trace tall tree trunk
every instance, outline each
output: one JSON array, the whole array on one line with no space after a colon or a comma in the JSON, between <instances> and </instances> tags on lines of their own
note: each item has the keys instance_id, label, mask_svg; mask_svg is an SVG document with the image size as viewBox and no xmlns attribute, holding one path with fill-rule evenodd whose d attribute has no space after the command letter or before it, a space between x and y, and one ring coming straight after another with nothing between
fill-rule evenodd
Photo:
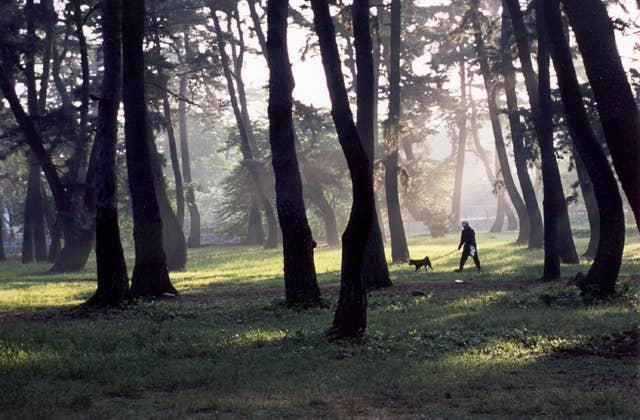
<instances>
[{"instance_id":1,"label":"tall tree trunk","mask_svg":"<svg viewBox=\"0 0 640 420\"><path fill-rule=\"evenodd\" d=\"M575 145L592 181L600 215L600 238L608 238L599 242L595 258L586 277L578 283L583 294L589 294L605 298L615 292L615 286L623 254L625 230L622 200L618 190L617 183L605 154L598 142L583 105L580 89L572 59L569 45L565 35L559 7L559 0L539 0L537 5L543 9L541 13L545 19L544 23L549 35L551 54L568 120L575 135Z\"/></svg>"},{"instance_id":2,"label":"tall tree trunk","mask_svg":"<svg viewBox=\"0 0 640 420\"><path fill-rule=\"evenodd\" d=\"M40 176L40 166L35 162L30 164L26 198L24 210L24 222L22 252L22 263L29 263L35 261L40 262L47 261L47 245L45 232L44 209L42 194L42 186Z\"/></svg>"},{"instance_id":3,"label":"tall tree trunk","mask_svg":"<svg viewBox=\"0 0 640 420\"><path fill-rule=\"evenodd\" d=\"M536 18L538 45L537 63L539 72L538 79L538 85L535 90L536 104L536 124L538 135L538 142L540 147L543 182L544 236L544 255L543 280L552 280L560 278L561 274L560 267L560 246L559 216L563 203L563 199L562 186L558 167L555 157L553 139L552 105L549 68L550 64L543 18L540 14L541 7L536 7ZM536 0L538 6L541 0Z\"/></svg>"},{"instance_id":4,"label":"tall tree trunk","mask_svg":"<svg viewBox=\"0 0 640 420\"><path fill-rule=\"evenodd\" d=\"M127 151L127 166L134 221L135 263L130 292L135 296L161 296L165 293L178 294L169 278L163 246L163 229L155 188L150 188L154 183L154 175L147 120L146 102L144 85L144 55L142 47L145 23L145 0L130 0L122 8L123 80L123 99L125 118L125 140Z\"/></svg>"},{"instance_id":5,"label":"tall tree trunk","mask_svg":"<svg viewBox=\"0 0 640 420\"><path fill-rule=\"evenodd\" d=\"M96 142L95 186L97 198L96 205L96 252L97 274L97 290L87 303L99 306L119 306L130 297L128 274L120 238L117 207L117 182L116 165L117 121L121 87L121 36L120 32L121 0L103 0L101 5L102 15L104 71L101 97L99 101L98 122L95 142Z\"/></svg>"},{"instance_id":6,"label":"tall tree trunk","mask_svg":"<svg viewBox=\"0 0 640 420\"><path fill-rule=\"evenodd\" d=\"M315 306L320 304L320 292L317 282L314 261L314 242L305 212L301 178L296 154L292 112L292 94L294 83L287 47L287 31L288 1L271 0L267 1L268 30L267 42L268 64L270 70L268 111L269 123L269 135L275 179L277 211L282 233L284 264L284 278L287 306Z\"/></svg>"},{"instance_id":7,"label":"tall tree trunk","mask_svg":"<svg viewBox=\"0 0 640 420\"><path fill-rule=\"evenodd\" d=\"M400 0L391 0L391 31L389 77L390 92L389 103L389 114L387 136L387 147L385 161L385 180L387 208L391 241L392 259L393 263L404 263L410 258L403 224L398 191L398 152L400 137L400 55L401 7Z\"/></svg>"},{"instance_id":8,"label":"tall tree trunk","mask_svg":"<svg viewBox=\"0 0 640 420\"><path fill-rule=\"evenodd\" d=\"M52 262L56 262L62 247L62 233L61 224L58 216L56 213L54 204L50 200L43 191L43 197L45 197L45 218L50 238L50 244L48 252L47 261Z\"/></svg>"},{"instance_id":9,"label":"tall tree trunk","mask_svg":"<svg viewBox=\"0 0 640 420\"><path fill-rule=\"evenodd\" d=\"M503 0L503 5L509 12L516 40L517 50L528 95L530 107L534 118L534 124L539 145L553 145L553 129L547 126L548 122L541 119L540 113L545 111L540 110L542 105L538 86L531 59L531 52L529 44L529 39L518 0ZM575 247L571 230L566 201L564 197L560 175L557 165L555 154L546 154L549 160L546 173L543 171L543 178L548 176L549 189L548 193L557 195L552 199L557 207L552 214L544 216L546 221L549 217L559 219L553 222L558 225L558 249L562 263L578 263L579 259ZM542 98L542 101L550 101L550 98Z\"/></svg>"},{"instance_id":10,"label":"tall tree trunk","mask_svg":"<svg viewBox=\"0 0 640 420\"><path fill-rule=\"evenodd\" d=\"M482 36L482 30L480 22L479 0L471 0L472 9L471 14L471 22L473 27L474 33L476 51L479 61L487 97L490 118L496 146L496 150L499 158L502 177L508 194L514 206L518 216L520 228L518 237L516 241L517 244L523 244L528 243L530 232L530 227L526 207L518 191L510 169L507 152L499 119L498 108L496 102L496 87L492 79L486 50Z\"/></svg>"},{"instance_id":11,"label":"tall tree trunk","mask_svg":"<svg viewBox=\"0 0 640 420\"><path fill-rule=\"evenodd\" d=\"M164 118L165 116L167 136L170 154L170 159L176 187L176 215L178 226L182 229L184 224L185 210L185 198L183 182L177 150L177 144L171 114L171 110L168 95L166 91L163 91L162 95Z\"/></svg>"},{"instance_id":12,"label":"tall tree trunk","mask_svg":"<svg viewBox=\"0 0 640 420\"><path fill-rule=\"evenodd\" d=\"M181 99L178 106L180 146L181 152L183 178L185 185L185 196L190 218L190 231L187 243L189 248L199 247L201 243L201 224L200 213L197 205L191 172L191 164L189 148L187 123L186 106L185 99L187 95L187 80L185 76L180 77L179 94ZM185 33L185 50L188 46Z\"/></svg>"},{"instance_id":13,"label":"tall tree trunk","mask_svg":"<svg viewBox=\"0 0 640 420\"><path fill-rule=\"evenodd\" d=\"M163 245L166 258L166 266L169 271L181 270L186 266L187 260L187 253L186 240L184 234L177 217L173 210L168 196L166 183L163 172L161 155L158 150L150 128L148 128L148 139L151 156L152 171L156 196L162 221L162 227Z\"/></svg>"},{"instance_id":14,"label":"tall tree trunk","mask_svg":"<svg viewBox=\"0 0 640 420\"><path fill-rule=\"evenodd\" d=\"M595 257L599 240L599 222L600 218L599 214L597 201L594 193L593 186L585 165L574 146L573 152L577 174L587 214L590 231L590 237L587 249L583 255L583 256L591 259Z\"/></svg>"},{"instance_id":15,"label":"tall tree trunk","mask_svg":"<svg viewBox=\"0 0 640 420\"><path fill-rule=\"evenodd\" d=\"M527 155L524 142L525 128L520 119L516 89L516 78L512 60L510 32L508 27L509 15L506 8L503 8L502 17L501 49L502 55L502 65L501 69L503 74L511 136L514 150L514 157L517 174L528 217L530 231L528 245L530 249L543 247L544 233L542 218L533 186L528 170Z\"/></svg>"},{"instance_id":16,"label":"tall tree trunk","mask_svg":"<svg viewBox=\"0 0 640 420\"><path fill-rule=\"evenodd\" d=\"M637 228L640 229L640 171L638 163L640 159L640 117L638 107L636 103L618 52L613 25L605 7L601 0L562 0L575 35L587 75L594 94L599 115L615 170L634 214Z\"/></svg>"},{"instance_id":17,"label":"tall tree trunk","mask_svg":"<svg viewBox=\"0 0 640 420\"><path fill-rule=\"evenodd\" d=\"M330 334L339 337L350 337L363 335L366 328L366 313L367 301L365 285L362 273L363 269L365 249L371 225L375 199L374 196L371 166L354 122L342 73L334 26L330 15L328 3L323 0L311 0L315 29L318 36L322 60L332 105L332 115L339 141L344 153L352 180L353 200L350 217L342 239L342 254L340 295Z\"/></svg>"},{"instance_id":18,"label":"tall tree trunk","mask_svg":"<svg viewBox=\"0 0 640 420\"><path fill-rule=\"evenodd\" d=\"M256 188L258 201L260 205L265 212L267 223L267 239L265 242L265 248L273 248L277 247L277 225L274 211L270 201L266 193L266 188L264 184L264 175L260 169L254 153L255 146L252 146L251 140L253 137L250 131L250 125L244 117L236 95L236 90L233 82L234 78L231 69L228 56L225 50L224 36L222 32L216 12L216 8L215 1L210 1L211 15L215 28L219 53L229 93L231 103L236 121L240 134L241 143L240 148L252 180Z\"/></svg>"},{"instance_id":19,"label":"tall tree trunk","mask_svg":"<svg viewBox=\"0 0 640 420\"><path fill-rule=\"evenodd\" d=\"M374 116L375 97L377 93L375 86L371 36L369 24L370 17L368 0L355 0L352 9L352 18L357 69L356 78L357 108L357 129L371 167L371 179L373 183L373 164L375 153L375 141L374 132L377 128ZM372 221L365 251L365 259L363 273L365 284L368 289L374 289L392 286L389 274L379 222L375 206L372 210Z\"/></svg>"},{"instance_id":20,"label":"tall tree trunk","mask_svg":"<svg viewBox=\"0 0 640 420\"><path fill-rule=\"evenodd\" d=\"M457 111L458 139L456 158L456 163L452 203L452 215L454 220L460 222L460 212L462 193L462 186L464 170L465 151L467 132L467 106L466 83L466 73L465 58L462 50L462 46L459 46L459 57L460 97L460 105Z\"/></svg>"}]
</instances>

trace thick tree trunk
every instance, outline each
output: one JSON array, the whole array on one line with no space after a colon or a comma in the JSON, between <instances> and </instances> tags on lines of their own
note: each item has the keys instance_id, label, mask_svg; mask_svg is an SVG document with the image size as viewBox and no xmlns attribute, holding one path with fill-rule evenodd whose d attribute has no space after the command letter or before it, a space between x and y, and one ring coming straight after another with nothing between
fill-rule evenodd
<instances>
[{"instance_id":1,"label":"thick tree trunk","mask_svg":"<svg viewBox=\"0 0 640 420\"><path fill-rule=\"evenodd\" d=\"M145 23L145 0L133 0L122 6L123 82L123 99L125 118L125 140L127 151L127 167L134 222L135 262L130 292L135 296L161 296L166 293L174 294L178 293L171 283L169 278L163 246L163 229L155 188L150 188L154 183L154 174L150 144L150 135L148 131L144 76L144 55L142 47Z\"/></svg>"},{"instance_id":2,"label":"thick tree trunk","mask_svg":"<svg viewBox=\"0 0 640 420\"><path fill-rule=\"evenodd\" d=\"M400 139L400 55L401 7L400 0L391 0L391 31L389 77L390 92L389 103L389 114L387 136L387 147L385 161L385 185L388 217L391 241L392 259L393 263L406 263L409 257L409 253L403 223L398 191L398 151Z\"/></svg>"},{"instance_id":3,"label":"thick tree trunk","mask_svg":"<svg viewBox=\"0 0 640 420\"><path fill-rule=\"evenodd\" d=\"M62 231L58 216L57 216L54 205L46 195L43 188L43 196L45 199L45 219L50 238L50 243L48 252L47 261L52 262L56 261L62 247Z\"/></svg>"},{"instance_id":4,"label":"thick tree trunk","mask_svg":"<svg viewBox=\"0 0 640 420\"><path fill-rule=\"evenodd\" d=\"M120 306L130 298L129 282L127 270L120 238L117 207L117 182L116 165L117 121L121 87L121 36L120 32L121 0L102 0L102 15L104 71L101 97L99 101L98 122L96 137L95 189L97 198L96 205L96 252L97 274L97 290L87 304L101 306Z\"/></svg>"},{"instance_id":5,"label":"thick tree trunk","mask_svg":"<svg viewBox=\"0 0 640 420\"><path fill-rule=\"evenodd\" d=\"M461 45L459 48L459 57L460 97L460 105L457 111L458 141L456 155L456 163L452 203L452 214L454 221L460 222L460 213L462 193L462 187L464 170L465 152L467 132L467 102L466 79L466 68L464 56Z\"/></svg>"},{"instance_id":6,"label":"thick tree trunk","mask_svg":"<svg viewBox=\"0 0 640 420\"><path fill-rule=\"evenodd\" d=\"M190 219L190 231L187 243L188 247L192 248L200 246L201 239L201 224L200 213L197 205L191 172L191 164L188 140L188 135L186 109L186 104L185 100L187 93L187 80L184 76L180 78L179 93L181 99L178 106L180 146L181 152L183 178L185 186L185 197ZM186 41L186 33L185 35L185 48L188 49L188 45Z\"/></svg>"},{"instance_id":7,"label":"thick tree trunk","mask_svg":"<svg viewBox=\"0 0 640 420\"><path fill-rule=\"evenodd\" d=\"M518 191L509 166L508 156L505 145L496 102L496 88L492 79L486 50L482 36L482 29L480 24L479 11L479 0L471 0L472 7L471 20L474 32L476 52L479 60L481 72L486 90L490 118L496 146L496 150L499 158L502 177L508 194L514 206L518 216L520 228L518 237L516 241L517 244L524 244L528 243L530 231L528 217L525 205Z\"/></svg>"},{"instance_id":8,"label":"thick tree trunk","mask_svg":"<svg viewBox=\"0 0 640 420\"><path fill-rule=\"evenodd\" d=\"M594 193L593 186L585 165L574 147L574 156L577 174L588 218L590 230L590 237L587 249L584 253L583 256L591 259L595 257L599 240L599 223L600 219L597 201Z\"/></svg>"},{"instance_id":9,"label":"thick tree trunk","mask_svg":"<svg viewBox=\"0 0 640 420\"><path fill-rule=\"evenodd\" d=\"M24 222L22 252L22 263L29 263L34 261L41 262L47 261L47 246L45 230L44 209L42 194L42 186L40 176L40 166L34 162L29 168L29 173L27 191L24 210Z\"/></svg>"},{"instance_id":10,"label":"thick tree trunk","mask_svg":"<svg viewBox=\"0 0 640 420\"><path fill-rule=\"evenodd\" d=\"M496 214L494 222L492 226L488 232L495 233L501 233L504 224L505 212L506 201L505 201L503 193L499 192L497 196L497 201Z\"/></svg>"},{"instance_id":11,"label":"thick tree trunk","mask_svg":"<svg viewBox=\"0 0 640 420\"><path fill-rule=\"evenodd\" d=\"M502 20L501 48L502 52L502 72L504 81L511 135L514 151L515 164L519 182L527 212L530 231L528 245L530 249L543 247L544 233L542 218L533 186L528 170L527 155L524 142L525 128L520 119L516 89L516 78L512 60L510 34L508 26L509 16L507 9L503 9Z\"/></svg>"},{"instance_id":12,"label":"thick tree trunk","mask_svg":"<svg viewBox=\"0 0 640 420\"><path fill-rule=\"evenodd\" d=\"M352 182L353 194L353 203L348 224L342 238L341 286L339 299L332 326L329 333L338 337L351 337L363 335L366 328L366 312L367 300L364 280L362 275L365 250L375 205L371 167L354 122L341 69L341 64L335 34L335 30L329 10L329 5L323 0L311 0L314 17L314 26L318 36L322 60L332 105L332 115L340 143L346 158Z\"/></svg>"},{"instance_id":13,"label":"thick tree trunk","mask_svg":"<svg viewBox=\"0 0 640 420\"><path fill-rule=\"evenodd\" d=\"M294 83L288 54L287 33L288 1L277 1L271 0L267 2L268 34L266 43L270 73L268 110L269 124L269 135L275 179L277 211L282 233L284 264L284 279L287 306L316 306L321 303L320 292L317 282L314 261L314 250L315 245L307 219L298 162L296 154L292 112L292 94Z\"/></svg>"},{"instance_id":14,"label":"thick tree trunk","mask_svg":"<svg viewBox=\"0 0 640 420\"><path fill-rule=\"evenodd\" d=\"M559 7L559 0L539 0L537 6L542 8L541 14L545 19L544 23L549 35L551 53L568 121L575 135L575 145L592 181L600 215L600 237L607 240L600 240L594 261L586 277L577 282L583 294L588 294L600 297L607 297L614 293L623 253L625 232L622 200L618 190L617 183L605 154L598 142L583 105L580 89L572 59L569 45L565 35Z\"/></svg>"},{"instance_id":15,"label":"thick tree trunk","mask_svg":"<svg viewBox=\"0 0 640 420\"><path fill-rule=\"evenodd\" d=\"M614 28L605 6L601 0L562 0L575 35L587 75L594 94L599 115L615 170L634 214L637 228L640 229L640 171L638 163L640 159L640 118L639 111L619 55L615 39Z\"/></svg>"},{"instance_id":16,"label":"thick tree trunk","mask_svg":"<svg viewBox=\"0 0 640 420\"><path fill-rule=\"evenodd\" d=\"M543 18L539 13L541 8L537 8L536 22L537 26L538 50L537 61L539 73L538 78L538 85L535 90L537 99L536 106L536 124L540 149L543 180L544 237L544 255L543 280L554 280L560 278L561 274L560 267L560 246L559 216L563 203L563 193L559 193L558 189L562 190L559 171L555 157L553 140L552 103L550 85L549 67L550 63ZM536 0L538 5L540 4L540 0Z\"/></svg>"},{"instance_id":17,"label":"thick tree trunk","mask_svg":"<svg viewBox=\"0 0 640 420\"><path fill-rule=\"evenodd\" d=\"M357 71L356 76L357 108L357 127L359 135L371 166L371 174L373 183L373 164L375 153L375 140L374 131L378 128L375 124L374 107L376 102L374 98L377 94L374 77L374 66L372 52L372 44L369 23L370 17L368 0L354 0L352 11L353 29L354 33ZM392 286L389 274L379 222L374 204L371 228L368 236L363 273L365 284L368 289L374 289Z\"/></svg>"},{"instance_id":18,"label":"thick tree trunk","mask_svg":"<svg viewBox=\"0 0 640 420\"><path fill-rule=\"evenodd\" d=\"M241 143L240 148L244 159L247 163L247 168L254 184L256 188L258 201L260 205L265 212L267 223L267 238L265 242L264 247L268 249L276 248L278 239L276 218L270 201L266 193L266 188L264 184L264 175L260 169L259 164L255 159L254 151L255 147L252 143L253 136L250 130L250 122L244 118L243 112L239 104L234 83L228 56L225 50L224 36L222 32L216 12L216 8L215 1L210 1L211 15L215 28L218 48L223 69L235 118L240 134Z\"/></svg>"}]
</instances>

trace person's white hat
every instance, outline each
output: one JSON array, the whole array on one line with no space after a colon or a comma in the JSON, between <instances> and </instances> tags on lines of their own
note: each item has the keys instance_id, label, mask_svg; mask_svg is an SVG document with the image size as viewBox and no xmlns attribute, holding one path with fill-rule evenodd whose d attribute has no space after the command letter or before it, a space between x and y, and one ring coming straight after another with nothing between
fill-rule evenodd
<instances>
[{"instance_id":1,"label":"person's white hat","mask_svg":"<svg viewBox=\"0 0 640 420\"><path fill-rule=\"evenodd\" d=\"M466 220L462 220L460 223L461 227L464 228L469 225L469 222Z\"/></svg>"}]
</instances>

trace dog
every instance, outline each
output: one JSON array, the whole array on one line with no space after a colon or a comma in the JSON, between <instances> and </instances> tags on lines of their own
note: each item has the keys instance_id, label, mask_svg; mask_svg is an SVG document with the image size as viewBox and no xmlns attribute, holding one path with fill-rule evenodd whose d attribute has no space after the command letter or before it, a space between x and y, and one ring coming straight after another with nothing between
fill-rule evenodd
<instances>
[{"instance_id":1,"label":"dog","mask_svg":"<svg viewBox=\"0 0 640 420\"><path fill-rule=\"evenodd\" d=\"M417 268L416 269L415 271L419 271L421 267L424 267L427 272L429 267L433 272L433 269L430 260L428 256L423 257L425 258L419 260L409 259L408 265L413 265Z\"/></svg>"}]
</instances>

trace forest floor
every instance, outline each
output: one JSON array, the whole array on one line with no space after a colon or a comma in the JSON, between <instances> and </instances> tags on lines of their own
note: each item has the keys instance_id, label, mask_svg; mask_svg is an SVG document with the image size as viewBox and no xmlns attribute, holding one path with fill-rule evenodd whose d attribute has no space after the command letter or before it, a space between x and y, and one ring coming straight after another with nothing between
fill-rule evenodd
<instances>
[{"instance_id":1,"label":"forest floor","mask_svg":"<svg viewBox=\"0 0 640 420\"><path fill-rule=\"evenodd\" d=\"M589 265L563 266L563 282L540 283L543 252L513 245L514 234L478 234L478 243L483 272L476 272L470 260L464 273L452 273L460 254L454 251L459 236L409 238L412 258L432 257L434 272L417 271L406 265L390 266L394 287L370 293L367 332L364 339L330 342L324 334L331 322L339 285L340 250L320 246L316 251L316 268L326 307L297 312L284 306L280 251L243 247L209 247L191 250L187 270L170 275L182 297L174 299L138 303L123 310L87 311L80 306L95 290L95 261L79 274L49 275L45 264L21 265L18 261L0 262L0 418L271 418L276 417L473 418L640 418L640 240L636 234L628 238L617 299L585 303L567 279ZM579 251L586 247L586 237L577 237Z\"/></svg>"}]
</instances>

